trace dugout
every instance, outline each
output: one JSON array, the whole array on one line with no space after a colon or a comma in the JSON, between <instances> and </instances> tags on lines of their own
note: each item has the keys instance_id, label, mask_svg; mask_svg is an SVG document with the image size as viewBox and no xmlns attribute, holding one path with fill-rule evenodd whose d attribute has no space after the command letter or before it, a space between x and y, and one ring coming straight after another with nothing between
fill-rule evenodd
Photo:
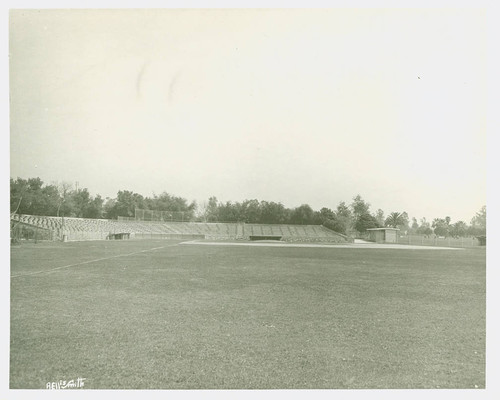
<instances>
[{"instance_id":1,"label":"dugout","mask_svg":"<svg viewBox=\"0 0 500 400\"><path fill-rule=\"evenodd\" d=\"M262 240L271 240L280 241L282 240L282 236L272 235L250 235L249 238L251 241Z\"/></svg>"},{"instance_id":2,"label":"dugout","mask_svg":"<svg viewBox=\"0 0 500 400\"><path fill-rule=\"evenodd\" d=\"M385 228L373 228L367 229L369 236L369 240L378 243L398 243L398 233L399 229L393 228L383 227Z\"/></svg>"},{"instance_id":3,"label":"dugout","mask_svg":"<svg viewBox=\"0 0 500 400\"><path fill-rule=\"evenodd\" d=\"M109 240L119 240L130 239L130 233L110 233L107 238Z\"/></svg>"}]
</instances>

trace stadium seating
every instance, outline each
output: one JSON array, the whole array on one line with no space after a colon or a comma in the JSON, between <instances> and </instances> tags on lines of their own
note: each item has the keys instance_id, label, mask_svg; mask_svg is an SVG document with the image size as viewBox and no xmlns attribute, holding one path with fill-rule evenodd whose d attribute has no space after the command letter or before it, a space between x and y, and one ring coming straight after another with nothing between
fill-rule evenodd
<instances>
[{"instance_id":1,"label":"stadium seating","mask_svg":"<svg viewBox=\"0 0 500 400\"><path fill-rule=\"evenodd\" d=\"M52 231L55 238L70 240L97 240L106 239L110 234L129 233L131 237L167 237L174 235L179 237L188 236L204 237L212 240L235 239L248 239L249 237L270 236L280 237L285 241L309 242L313 241L326 242L346 242L345 237L322 226L316 225L255 224L229 223L183 222L128 221L120 220L92 219L69 217L37 216L29 215L13 215L12 219L20 223Z\"/></svg>"}]
</instances>

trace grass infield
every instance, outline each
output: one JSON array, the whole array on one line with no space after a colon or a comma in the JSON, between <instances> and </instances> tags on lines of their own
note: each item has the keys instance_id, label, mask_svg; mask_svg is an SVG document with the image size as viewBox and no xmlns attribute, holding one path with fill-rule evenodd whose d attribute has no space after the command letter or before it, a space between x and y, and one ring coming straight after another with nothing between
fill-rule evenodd
<instances>
[{"instance_id":1,"label":"grass infield","mask_svg":"<svg viewBox=\"0 0 500 400\"><path fill-rule=\"evenodd\" d=\"M85 389L208 389L485 388L486 257L484 247L459 251L437 250L315 248L176 245L178 241L136 241L132 240L29 244L11 247L11 298L10 387L44 389L48 382L85 378Z\"/></svg>"}]
</instances>

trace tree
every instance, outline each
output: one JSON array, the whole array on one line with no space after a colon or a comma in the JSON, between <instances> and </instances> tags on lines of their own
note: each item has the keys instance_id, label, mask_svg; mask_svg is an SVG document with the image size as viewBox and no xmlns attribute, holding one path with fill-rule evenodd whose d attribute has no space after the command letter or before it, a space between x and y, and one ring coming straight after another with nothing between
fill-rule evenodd
<instances>
[{"instance_id":1,"label":"tree","mask_svg":"<svg viewBox=\"0 0 500 400\"><path fill-rule=\"evenodd\" d=\"M346 235L347 234L346 229L344 222L335 215L333 215L333 218L324 220L322 224L324 226L327 228L339 233Z\"/></svg>"},{"instance_id":2,"label":"tree","mask_svg":"<svg viewBox=\"0 0 500 400\"><path fill-rule=\"evenodd\" d=\"M188 204L188 201L184 198L172 195L166 192L164 192L159 195L153 195L153 198L144 197L144 205L146 209L158 211L188 212L193 210L196 206L194 202Z\"/></svg>"},{"instance_id":3,"label":"tree","mask_svg":"<svg viewBox=\"0 0 500 400\"><path fill-rule=\"evenodd\" d=\"M411 230L414 234L415 233L417 232L419 227L417 219L414 217L412 217L412 221Z\"/></svg>"},{"instance_id":4,"label":"tree","mask_svg":"<svg viewBox=\"0 0 500 400\"><path fill-rule=\"evenodd\" d=\"M378 209L375 215L375 217L377 221L380 226L383 226L385 222L384 215L384 211L382 209Z\"/></svg>"},{"instance_id":5,"label":"tree","mask_svg":"<svg viewBox=\"0 0 500 400\"><path fill-rule=\"evenodd\" d=\"M311 207L307 204L303 204L293 210L291 216L291 220L290 222L294 224L313 224L314 220L314 212Z\"/></svg>"},{"instance_id":6,"label":"tree","mask_svg":"<svg viewBox=\"0 0 500 400\"><path fill-rule=\"evenodd\" d=\"M27 181L20 178L14 179L10 178L10 209L11 213L15 211L20 214L25 214L25 205L22 200L25 199L24 202L25 204L26 202L25 196L26 198Z\"/></svg>"},{"instance_id":7,"label":"tree","mask_svg":"<svg viewBox=\"0 0 500 400\"><path fill-rule=\"evenodd\" d=\"M420 220L420 225L417 229L417 233L423 235L430 235L434 232L433 231L430 226L430 225L429 221L428 223L425 217Z\"/></svg>"},{"instance_id":8,"label":"tree","mask_svg":"<svg viewBox=\"0 0 500 400\"><path fill-rule=\"evenodd\" d=\"M379 226L375 218L371 215L369 211L371 205L364 200L363 200L359 194L353 198L351 205L353 220L354 229L359 232L365 232L367 228L365 227L366 223L372 227L370 221L375 220L377 227ZM358 229L360 226L362 230ZM370 217L367 216L370 215Z\"/></svg>"},{"instance_id":9,"label":"tree","mask_svg":"<svg viewBox=\"0 0 500 400\"><path fill-rule=\"evenodd\" d=\"M407 231L410 229L409 222L409 217L406 211L405 210L402 214L402 223L400 229L406 231Z\"/></svg>"},{"instance_id":10,"label":"tree","mask_svg":"<svg viewBox=\"0 0 500 400\"><path fill-rule=\"evenodd\" d=\"M144 209L144 198L142 195L135 193L131 191L123 190L118 192L117 197L113 205L107 212L107 218L112 218L116 219L118 216L127 217L131 217L135 216L135 209L137 208Z\"/></svg>"},{"instance_id":11,"label":"tree","mask_svg":"<svg viewBox=\"0 0 500 400\"><path fill-rule=\"evenodd\" d=\"M39 194L40 196L40 208L39 213L42 215L51 216L55 216L57 212L58 204L60 200L60 196L57 187L53 185L46 185L41 189Z\"/></svg>"},{"instance_id":12,"label":"tree","mask_svg":"<svg viewBox=\"0 0 500 400\"><path fill-rule=\"evenodd\" d=\"M318 225L322 225L325 221L329 220L333 220L335 218L335 214L331 209L324 207L319 211L314 211L313 216L313 224Z\"/></svg>"},{"instance_id":13,"label":"tree","mask_svg":"<svg viewBox=\"0 0 500 400\"><path fill-rule=\"evenodd\" d=\"M112 211L114 208L116 203L116 199L107 197L104 203L103 210L103 215L104 217L110 219L114 217L112 217L113 211Z\"/></svg>"},{"instance_id":14,"label":"tree","mask_svg":"<svg viewBox=\"0 0 500 400\"><path fill-rule=\"evenodd\" d=\"M348 206L344 202L340 202L337 206L335 216L336 214L336 222L338 226L342 225L342 229L337 231L347 235L351 232L354 227L353 218L352 213Z\"/></svg>"},{"instance_id":15,"label":"tree","mask_svg":"<svg viewBox=\"0 0 500 400\"><path fill-rule=\"evenodd\" d=\"M88 208L89 208L91 201L90 195L87 189L85 188L72 192L71 196L73 201L74 209L73 207L74 216L79 217L84 217Z\"/></svg>"},{"instance_id":16,"label":"tree","mask_svg":"<svg viewBox=\"0 0 500 400\"><path fill-rule=\"evenodd\" d=\"M331 209L324 207L320 209L319 214L320 216L323 221L328 220L332 220L335 218L335 214Z\"/></svg>"},{"instance_id":17,"label":"tree","mask_svg":"<svg viewBox=\"0 0 500 400\"><path fill-rule=\"evenodd\" d=\"M29 178L27 184L28 182L28 188L30 203L31 214L38 215L44 215L44 201L42 197L41 190L43 183L40 178Z\"/></svg>"},{"instance_id":18,"label":"tree","mask_svg":"<svg viewBox=\"0 0 500 400\"><path fill-rule=\"evenodd\" d=\"M219 220L218 209L218 202L217 197L213 196L209 198L208 203L205 207L205 211L204 220L207 222L216 222Z\"/></svg>"},{"instance_id":19,"label":"tree","mask_svg":"<svg viewBox=\"0 0 500 400\"><path fill-rule=\"evenodd\" d=\"M16 180L10 179L10 206L11 212L15 211L20 214L28 214L35 215L52 216L56 215L60 199L58 188L54 185L45 185L39 177L26 180L18 177Z\"/></svg>"},{"instance_id":20,"label":"tree","mask_svg":"<svg viewBox=\"0 0 500 400\"><path fill-rule=\"evenodd\" d=\"M74 207L72 195L72 184L68 182L64 182L60 183L56 183L59 194L59 201L56 216L69 216L74 215Z\"/></svg>"},{"instance_id":21,"label":"tree","mask_svg":"<svg viewBox=\"0 0 500 400\"><path fill-rule=\"evenodd\" d=\"M218 213L219 221L224 222L235 222L239 221L239 217L238 212L236 205L228 201L224 204L219 204L218 209Z\"/></svg>"},{"instance_id":22,"label":"tree","mask_svg":"<svg viewBox=\"0 0 500 400\"><path fill-rule=\"evenodd\" d=\"M336 210L336 215L339 217L352 218L352 213L348 206L343 201L339 203Z\"/></svg>"},{"instance_id":23,"label":"tree","mask_svg":"<svg viewBox=\"0 0 500 400\"><path fill-rule=\"evenodd\" d=\"M458 221L450 226L450 230L449 232L451 236L456 237L465 237L467 234L468 228L467 224L463 221Z\"/></svg>"},{"instance_id":24,"label":"tree","mask_svg":"<svg viewBox=\"0 0 500 400\"><path fill-rule=\"evenodd\" d=\"M351 203L351 207L353 211L353 215L355 220L356 220L362 215L369 213L370 204L364 201L359 194L353 198L353 202Z\"/></svg>"},{"instance_id":25,"label":"tree","mask_svg":"<svg viewBox=\"0 0 500 400\"><path fill-rule=\"evenodd\" d=\"M247 223L257 223L261 222L261 205L257 199L253 199L251 200L245 200L241 205L242 212L241 219L242 220ZM267 218L273 218L269 215L267 215ZM265 223L270 223L269 221Z\"/></svg>"},{"instance_id":26,"label":"tree","mask_svg":"<svg viewBox=\"0 0 500 400\"><path fill-rule=\"evenodd\" d=\"M92 197L88 205L84 211L84 217L87 218L102 218L103 216L104 208L103 210L103 205L104 201L100 195L96 195L92 200Z\"/></svg>"},{"instance_id":27,"label":"tree","mask_svg":"<svg viewBox=\"0 0 500 400\"><path fill-rule=\"evenodd\" d=\"M14 181L11 177L10 184L10 197L11 211L15 210L19 203L18 214L30 214L41 215L40 210L41 187L44 183L38 178L32 178L25 180L21 178L18 178Z\"/></svg>"},{"instance_id":28,"label":"tree","mask_svg":"<svg viewBox=\"0 0 500 400\"><path fill-rule=\"evenodd\" d=\"M361 214L358 218L355 225L355 228L358 232L363 233L368 229L381 227L376 218L368 212L364 212L366 213Z\"/></svg>"},{"instance_id":29,"label":"tree","mask_svg":"<svg viewBox=\"0 0 500 400\"><path fill-rule=\"evenodd\" d=\"M389 227L397 228L402 229L400 228L405 228L408 224L408 218L406 212L401 213L397 212L391 212L385 221L385 225Z\"/></svg>"},{"instance_id":30,"label":"tree","mask_svg":"<svg viewBox=\"0 0 500 400\"><path fill-rule=\"evenodd\" d=\"M450 224L451 220L450 217L447 217L443 219L441 218L435 218L432 223L432 227L434 228L434 233L439 236L443 236L445 237L449 236L450 228Z\"/></svg>"},{"instance_id":31,"label":"tree","mask_svg":"<svg viewBox=\"0 0 500 400\"><path fill-rule=\"evenodd\" d=\"M472 235L486 235L487 226L486 209L486 205L485 205L481 207L481 208L472 219L470 223L471 223L470 231Z\"/></svg>"},{"instance_id":32,"label":"tree","mask_svg":"<svg viewBox=\"0 0 500 400\"><path fill-rule=\"evenodd\" d=\"M286 223L287 216L285 207L280 203L261 201L260 204L260 222L263 223L275 224L280 223Z\"/></svg>"}]
</instances>

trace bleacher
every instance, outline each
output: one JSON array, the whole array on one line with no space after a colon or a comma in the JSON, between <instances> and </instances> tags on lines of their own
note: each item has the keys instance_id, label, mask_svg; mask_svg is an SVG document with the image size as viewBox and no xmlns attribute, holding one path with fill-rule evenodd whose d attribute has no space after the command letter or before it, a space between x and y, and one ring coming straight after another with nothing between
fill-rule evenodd
<instances>
[{"instance_id":1,"label":"bleacher","mask_svg":"<svg viewBox=\"0 0 500 400\"><path fill-rule=\"evenodd\" d=\"M296 242L320 242L341 243L349 241L345 236L319 225L297 225L275 224L244 224L245 237L256 237L261 236L265 237L274 236L281 236L283 241Z\"/></svg>"},{"instance_id":2,"label":"bleacher","mask_svg":"<svg viewBox=\"0 0 500 400\"><path fill-rule=\"evenodd\" d=\"M165 222L131 221L66 217L39 216L29 215L15 215L11 218L19 223L52 231L55 238L61 240L75 241L80 240L103 240L120 233L129 234L130 238L190 238L204 238L214 240L241 239L247 240L251 237L255 238L261 237L277 237L284 241L307 242L347 242L346 237L338 233L319 225L254 224L234 223L179 222Z\"/></svg>"}]
</instances>

